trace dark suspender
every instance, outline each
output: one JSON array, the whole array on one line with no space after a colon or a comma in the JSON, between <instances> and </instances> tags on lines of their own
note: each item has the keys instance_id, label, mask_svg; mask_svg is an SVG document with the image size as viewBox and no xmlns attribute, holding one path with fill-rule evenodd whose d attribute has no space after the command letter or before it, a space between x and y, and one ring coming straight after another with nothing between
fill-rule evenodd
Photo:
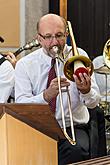
<instances>
[{"instance_id":1,"label":"dark suspender","mask_svg":"<svg viewBox=\"0 0 110 165\"><path fill-rule=\"evenodd\" d=\"M6 60L5 57L2 57L0 60L0 65Z\"/></svg>"}]
</instances>

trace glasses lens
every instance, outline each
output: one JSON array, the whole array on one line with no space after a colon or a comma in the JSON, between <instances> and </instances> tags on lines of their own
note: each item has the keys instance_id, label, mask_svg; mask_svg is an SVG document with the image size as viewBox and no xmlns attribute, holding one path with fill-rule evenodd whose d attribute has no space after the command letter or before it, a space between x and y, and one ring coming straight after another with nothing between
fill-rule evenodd
<instances>
[{"instance_id":1,"label":"glasses lens","mask_svg":"<svg viewBox=\"0 0 110 165\"><path fill-rule=\"evenodd\" d=\"M45 40L49 41L52 40L53 36L52 38L52 35L47 35L46 37L45 35Z\"/></svg>"},{"instance_id":2,"label":"glasses lens","mask_svg":"<svg viewBox=\"0 0 110 165\"><path fill-rule=\"evenodd\" d=\"M58 34L57 35L56 33L55 38L59 40L64 39L65 35L62 33Z\"/></svg>"},{"instance_id":3,"label":"glasses lens","mask_svg":"<svg viewBox=\"0 0 110 165\"><path fill-rule=\"evenodd\" d=\"M54 37L55 38L58 40L61 40L65 38L65 34L63 33L57 33L59 34L51 35L46 35L44 36L40 34L41 37L47 41L52 41Z\"/></svg>"}]
</instances>

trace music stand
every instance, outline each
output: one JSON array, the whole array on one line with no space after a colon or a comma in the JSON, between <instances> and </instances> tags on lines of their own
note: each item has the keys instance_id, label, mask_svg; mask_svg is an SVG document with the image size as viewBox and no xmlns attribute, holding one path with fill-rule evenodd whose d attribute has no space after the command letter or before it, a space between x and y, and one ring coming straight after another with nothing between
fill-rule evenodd
<instances>
[{"instance_id":1,"label":"music stand","mask_svg":"<svg viewBox=\"0 0 110 165\"><path fill-rule=\"evenodd\" d=\"M105 117L108 121L110 121L110 117L109 110L108 100L107 95L108 97L107 86L108 82L107 81L107 76L110 75L110 69L105 65L97 69L94 69L94 70L96 73L105 75L105 105L104 112L106 112Z\"/></svg>"}]
</instances>

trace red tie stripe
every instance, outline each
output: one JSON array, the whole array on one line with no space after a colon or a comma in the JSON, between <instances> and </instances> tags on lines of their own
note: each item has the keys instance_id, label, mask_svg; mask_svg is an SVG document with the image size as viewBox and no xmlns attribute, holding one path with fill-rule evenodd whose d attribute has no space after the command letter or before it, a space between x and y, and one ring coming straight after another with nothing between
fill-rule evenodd
<instances>
[{"instance_id":1,"label":"red tie stripe","mask_svg":"<svg viewBox=\"0 0 110 165\"><path fill-rule=\"evenodd\" d=\"M51 82L56 76L55 67L54 68L55 63L55 59L52 59L51 63L51 67L48 74L47 88L48 88ZM49 104L51 111L55 112L56 106L56 98L57 97L53 98L49 101Z\"/></svg>"}]
</instances>

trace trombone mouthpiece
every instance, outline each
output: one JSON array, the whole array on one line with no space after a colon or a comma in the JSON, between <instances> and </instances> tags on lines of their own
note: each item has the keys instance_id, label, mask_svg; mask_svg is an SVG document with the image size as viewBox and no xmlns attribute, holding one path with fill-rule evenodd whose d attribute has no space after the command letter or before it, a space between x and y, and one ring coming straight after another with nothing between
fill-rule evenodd
<instances>
[{"instance_id":1,"label":"trombone mouthpiece","mask_svg":"<svg viewBox=\"0 0 110 165\"><path fill-rule=\"evenodd\" d=\"M59 47L55 46L53 48L54 53L57 54L59 49L57 48Z\"/></svg>"}]
</instances>

